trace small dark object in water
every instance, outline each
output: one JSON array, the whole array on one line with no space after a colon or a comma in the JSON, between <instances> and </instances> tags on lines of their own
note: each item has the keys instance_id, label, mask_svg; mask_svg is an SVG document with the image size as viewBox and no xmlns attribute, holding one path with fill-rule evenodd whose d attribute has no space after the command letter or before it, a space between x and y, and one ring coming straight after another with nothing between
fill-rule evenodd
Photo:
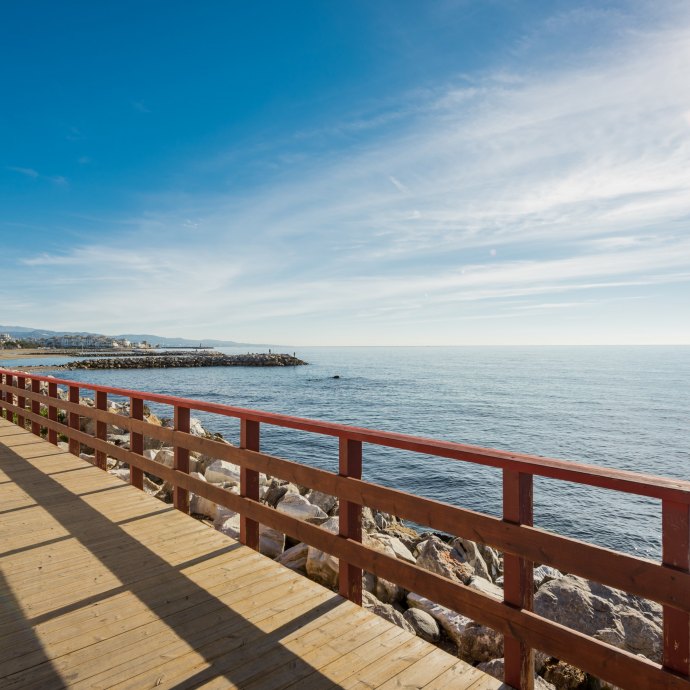
<instances>
[{"instance_id":1,"label":"small dark object in water","mask_svg":"<svg viewBox=\"0 0 690 690\"><path fill-rule=\"evenodd\" d=\"M335 375L331 378L336 379L340 379L340 375Z\"/></svg>"}]
</instances>

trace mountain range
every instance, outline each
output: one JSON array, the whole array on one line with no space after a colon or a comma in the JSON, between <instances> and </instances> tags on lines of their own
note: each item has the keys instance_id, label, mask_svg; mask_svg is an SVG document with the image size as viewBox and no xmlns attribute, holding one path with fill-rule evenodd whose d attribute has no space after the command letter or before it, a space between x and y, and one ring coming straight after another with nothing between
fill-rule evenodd
<instances>
[{"instance_id":1,"label":"mountain range","mask_svg":"<svg viewBox=\"0 0 690 690\"><path fill-rule=\"evenodd\" d=\"M190 346L227 347L235 346L258 345L257 343L245 343L227 340L209 339L202 339L194 340L178 337L166 337L149 334L130 334L108 335L107 337L117 340L124 339L134 342L146 341L153 345L160 345L161 347ZM18 326L10 326L0 325L0 333L7 333L17 339L35 339L69 335L103 335L89 332L56 331Z\"/></svg>"}]
</instances>

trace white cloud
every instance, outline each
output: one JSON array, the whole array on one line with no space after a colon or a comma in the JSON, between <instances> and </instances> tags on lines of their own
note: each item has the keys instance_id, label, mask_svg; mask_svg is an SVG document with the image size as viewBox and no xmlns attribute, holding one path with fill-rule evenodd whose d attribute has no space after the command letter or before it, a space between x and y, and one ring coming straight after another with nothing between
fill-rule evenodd
<instances>
[{"instance_id":1,"label":"white cloud","mask_svg":"<svg viewBox=\"0 0 690 690\"><path fill-rule=\"evenodd\" d=\"M23 175L34 179L39 177L39 173L35 170L31 168L18 167L12 166L8 166L7 169L11 171L16 172Z\"/></svg>"}]
</instances>

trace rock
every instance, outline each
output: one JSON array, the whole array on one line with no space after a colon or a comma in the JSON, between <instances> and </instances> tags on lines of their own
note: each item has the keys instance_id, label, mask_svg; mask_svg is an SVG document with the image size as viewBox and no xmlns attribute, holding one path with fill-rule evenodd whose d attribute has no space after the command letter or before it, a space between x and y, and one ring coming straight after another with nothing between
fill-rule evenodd
<instances>
[{"instance_id":1,"label":"rock","mask_svg":"<svg viewBox=\"0 0 690 690\"><path fill-rule=\"evenodd\" d=\"M302 542L286 550L275 558L276 561L287 567L305 574L307 573L306 567L309 548L310 547L306 544Z\"/></svg>"},{"instance_id":2,"label":"rock","mask_svg":"<svg viewBox=\"0 0 690 690\"><path fill-rule=\"evenodd\" d=\"M328 520L328 515L319 507L311 504L306 498L298 494L287 492L280 500L277 504L276 509L280 512L295 518L316 524L320 524Z\"/></svg>"},{"instance_id":3,"label":"rock","mask_svg":"<svg viewBox=\"0 0 690 690\"><path fill-rule=\"evenodd\" d=\"M540 565L534 568L534 585L535 593L543 584L563 577L563 574L558 570L552 567L544 565Z\"/></svg>"},{"instance_id":4,"label":"rock","mask_svg":"<svg viewBox=\"0 0 690 690\"><path fill-rule=\"evenodd\" d=\"M83 460L92 464L95 464L95 454L80 453L79 457Z\"/></svg>"},{"instance_id":5,"label":"rock","mask_svg":"<svg viewBox=\"0 0 690 690\"><path fill-rule=\"evenodd\" d=\"M390 524L391 520L389 515L376 510L373 510L365 505L362 509L362 529L366 532L373 532L385 529Z\"/></svg>"},{"instance_id":6,"label":"rock","mask_svg":"<svg viewBox=\"0 0 690 690\"><path fill-rule=\"evenodd\" d=\"M310 503L322 509L325 513L330 514L331 512L336 506L338 502L337 498L319 491L311 490L305 496Z\"/></svg>"},{"instance_id":7,"label":"rock","mask_svg":"<svg viewBox=\"0 0 690 690\"><path fill-rule=\"evenodd\" d=\"M459 537L453 540L451 545L459 555L460 560L469 564L472 568L475 575L486 580L493 581L486 563L483 557L479 551L475 542Z\"/></svg>"},{"instance_id":8,"label":"rock","mask_svg":"<svg viewBox=\"0 0 690 690\"><path fill-rule=\"evenodd\" d=\"M270 558L277 558L282 554L285 547L285 535L277 530L261 524L259 527L259 549L260 553Z\"/></svg>"},{"instance_id":9,"label":"rock","mask_svg":"<svg viewBox=\"0 0 690 690\"><path fill-rule=\"evenodd\" d=\"M488 595L498 600L503 600L503 591L499 586L494 584L490 581L481 577L473 576L468 583L468 587L475 590Z\"/></svg>"},{"instance_id":10,"label":"rock","mask_svg":"<svg viewBox=\"0 0 690 690\"><path fill-rule=\"evenodd\" d=\"M190 418L190 433L195 436L201 437L205 437L209 436L198 418Z\"/></svg>"},{"instance_id":11,"label":"rock","mask_svg":"<svg viewBox=\"0 0 690 690\"><path fill-rule=\"evenodd\" d=\"M411 608L404 612L403 616L407 622L411 625L414 630L416 635L429 642L434 643L438 642L440 638L440 630L437 622L432 616L421 609Z\"/></svg>"},{"instance_id":12,"label":"rock","mask_svg":"<svg viewBox=\"0 0 690 690\"><path fill-rule=\"evenodd\" d=\"M190 513L206 516L215 521L218 515L218 511L220 507L216 503L194 493L190 493L189 499L190 507ZM198 473L194 472L190 475L202 481L206 481L204 476ZM231 516L227 515L226 519Z\"/></svg>"},{"instance_id":13,"label":"rock","mask_svg":"<svg viewBox=\"0 0 690 690\"><path fill-rule=\"evenodd\" d=\"M223 460L215 460L206 468L204 474L207 481L216 484L235 484L240 485L241 479L241 469L239 465ZM265 474L259 472L259 486L263 486L268 482Z\"/></svg>"},{"instance_id":14,"label":"rock","mask_svg":"<svg viewBox=\"0 0 690 690\"><path fill-rule=\"evenodd\" d=\"M214 526L218 531L236 540L239 540L240 534L240 515L236 513L233 515L226 518L220 523Z\"/></svg>"},{"instance_id":15,"label":"rock","mask_svg":"<svg viewBox=\"0 0 690 690\"><path fill-rule=\"evenodd\" d=\"M329 588L336 588L339 578L339 559L336 557L319 550L309 545L306 564L306 572L310 578ZM320 527L334 534L338 534L338 518L330 517Z\"/></svg>"},{"instance_id":16,"label":"rock","mask_svg":"<svg viewBox=\"0 0 690 690\"><path fill-rule=\"evenodd\" d=\"M363 543L367 546L389 556L415 564L415 558L399 539L386 534L378 533L369 533L363 532ZM385 603L394 603L403 599L406 591L394 583L369 573L370 580L366 582L365 589L375 594L378 599Z\"/></svg>"},{"instance_id":17,"label":"rock","mask_svg":"<svg viewBox=\"0 0 690 690\"><path fill-rule=\"evenodd\" d=\"M69 445L67 442L59 441L57 445L58 448L66 452L69 452Z\"/></svg>"},{"instance_id":18,"label":"rock","mask_svg":"<svg viewBox=\"0 0 690 690\"><path fill-rule=\"evenodd\" d=\"M549 659L544 668L543 676L546 681L559 690L577 690L589 686L587 674L581 670L564 662L554 659Z\"/></svg>"},{"instance_id":19,"label":"rock","mask_svg":"<svg viewBox=\"0 0 690 690\"><path fill-rule=\"evenodd\" d=\"M148 436L144 436L144 449L154 449L152 450L160 449L164 445L163 442L155 438Z\"/></svg>"},{"instance_id":20,"label":"rock","mask_svg":"<svg viewBox=\"0 0 690 690\"><path fill-rule=\"evenodd\" d=\"M127 468L116 468L114 469L108 470L108 473L112 475L125 482L130 482L130 470Z\"/></svg>"},{"instance_id":21,"label":"rock","mask_svg":"<svg viewBox=\"0 0 690 690\"><path fill-rule=\"evenodd\" d=\"M362 596L362 603L363 607L371 611L377 615L409 632L415 635L415 631L411 624L405 619L403 615L392 606L381 602L373 595L367 591L363 591Z\"/></svg>"},{"instance_id":22,"label":"rock","mask_svg":"<svg viewBox=\"0 0 690 690\"><path fill-rule=\"evenodd\" d=\"M503 571L502 555L494 548L485 544L479 543L474 543L477 549L482 558L483 558L488 570L492 581L496 582L498 577L500 577Z\"/></svg>"},{"instance_id":23,"label":"rock","mask_svg":"<svg viewBox=\"0 0 690 690\"><path fill-rule=\"evenodd\" d=\"M540 615L635 654L641 654L656 662L660 662L662 649L662 613L660 605L600 584L570 575L543 584L535 595L534 611Z\"/></svg>"},{"instance_id":24,"label":"rock","mask_svg":"<svg viewBox=\"0 0 690 690\"><path fill-rule=\"evenodd\" d=\"M398 538L382 533L363 534L363 543L371 548L412 564L416 563L415 558L409 550Z\"/></svg>"},{"instance_id":25,"label":"rock","mask_svg":"<svg viewBox=\"0 0 690 690\"><path fill-rule=\"evenodd\" d=\"M503 657L503 635L488 627L472 621L465 628L460 636L458 647L458 653L461 658L469 663L475 664L479 662L484 662Z\"/></svg>"},{"instance_id":26,"label":"rock","mask_svg":"<svg viewBox=\"0 0 690 690\"><path fill-rule=\"evenodd\" d=\"M278 503L288 491L288 486L273 478L268 485L262 500L268 505L275 508Z\"/></svg>"},{"instance_id":27,"label":"rock","mask_svg":"<svg viewBox=\"0 0 690 690\"><path fill-rule=\"evenodd\" d=\"M156 455L158 454L158 450L154 449L145 449L143 453L143 456L147 459L153 461L155 461Z\"/></svg>"},{"instance_id":28,"label":"rock","mask_svg":"<svg viewBox=\"0 0 690 690\"><path fill-rule=\"evenodd\" d=\"M420 540L419 534L413 529L399 523L390 526L385 529L384 532L389 535L395 537L400 540L411 553L414 553Z\"/></svg>"},{"instance_id":29,"label":"rock","mask_svg":"<svg viewBox=\"0 0 690 690\"><path fill-rule=\"evenodd\" d=\"M472 621L468 618L452 610L435 603L426 598L414 593L410 593L407 597L407 603L410 608L415 608L424 611L433 617L443 629L451 640L459 646L464 630Z\"/></svg>"},{"instance_id":30,"label":"rock","mask_svg":"<svg viewBox=\"0 0 690 690\"><path fill-rule=\"evenodd\" d=\"M143 486L145 493L153 496L161 500L166 500L167 496L167 493L164 486L158 484L151 480L148 476L144 475L143 482Z\"/></svg>"},{"instance_id":31,"label":"rock","mask_svg":"<svg viewBox=\"0 0 690 690\"><path fill-rule=\"evenodd\" d=\"M240 467L224 460L216 460L208 466L205 472L205 478L208 482L221 484L223 483L240 484Z\"/></svg>"},{"instance_id":32,"label":"rock","mask_svg":"<svg viewBox=\"0 0 690 690\"><path fill-rule=\"evenodd\" d=\"M115 444L115 445L123 447L128 449L130 442L130 436L128 432L123 434L108 434L107 438L108 442Z\"/></svg>"},{"instance_id":33,"label":"rock","mask_svg":"<svg viewBox=\"0 0 690 690\"><path fill-rule=\"evenodd\" d=\"M211 458L213 457L203 454L197 458L197 471L201 473L205 473L206 469L214 462L216 461L216 458Z\"/></svg>"},{"instance_id":34,"label":"rock","mask_svg":"<svg viewBox=\"0 0 690 690\"><path fill-rule=\"evenodd\" d=\"M157 462L164 465L169 468L172 468L174 464L174 450L171 448L163 448L157 452L154 459Z\"/></svg>"},{"instance_id":35,"label":"rock","mask_svg":"<svg viewBox=\"0 0 690 690\"><path fill-rule=\"evenodd\" d=\"M504 674L504 659L501 658L478 664L477 668L486 673L503 682ZM535 675L534 682L534 690L557 690L556 687L539 676Z\"/></svg>"},{"instance_id":36,"label":"rock","mask_svg":"<svg viewBox=\"0 0 690 690\"><path fill-rule=\"evenodd\" d=\"M466 585L474 574L470 565L462 560L457 550L446 544L436 537L432 536L418 544L417 548L418 552L417 565L430 571Z\"/></svg>"}]
</instances>

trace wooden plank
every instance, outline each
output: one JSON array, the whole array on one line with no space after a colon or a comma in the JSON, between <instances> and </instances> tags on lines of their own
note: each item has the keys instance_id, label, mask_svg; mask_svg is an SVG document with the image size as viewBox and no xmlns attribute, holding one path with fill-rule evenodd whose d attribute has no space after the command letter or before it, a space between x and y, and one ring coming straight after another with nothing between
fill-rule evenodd
<instances>
[{"instance_id":1,"label":"wooden plank","mask_svg":"<svg viewBox=\"0 0 690 690\"><path fill-rule=\"evenodd\" d=\"M476 684L481 681L487 681L486 690L510 690L499 681L489 677L477 669L468 665L463 662L458 662L455 666L440 675L422 687L426 690L448 690L451 688L464 688L474 690Z\"/></svg>"},{"instance_id":2,"label":"wooden plank","mask_svg":"<svg viewBox=\"0 0 690 690\"><path fill-rule=\"evenodd\" d=\"M379 690L396 690L402 687L407 688L420 688L432 681L451 668L457 666L457 659L440 649L435 649L427 655L379 686ZM468 663L467 668L472 668Z\"/></svg>"},{"instance_id":3,"label":"wooden plank","mask_svg":"<svg viewBox=\"0 0 690 690\"><path fill-rule=\"evenodd\" d=\"M161 658L170 665L173 658L181 659L188 655L206 654L206 645L218 645L226 655L238 647L249 646L253 640L263 634L256 624L271 617L277 626L313 605L315 601L323 600L324 594L312 592L305 596L304 592L286 595L283 586L276 586L257 595L233 604L230 618L225 612L219 619L210 621L203 617L194 619L177 628L183 635L176 634L174 626L148 636L137 644L119 648L107 655L107 660L101 663L103 652L110 640L94 649L89 648L86 661L80 666L70 667L78 676L71 686L75 688L110 688L114 684L132 676L137 668L154 665ZM189 646L187 639L194 639L194 649ZM168 682L161 682L160 687L169 687ZM90 658L94 652L97 658ZM138 651L132 655L133 648ZM169 672L166 679L171 677Z\"/></svg>"},{"instance_id":4,"label":"wooden plank","mask_svg":"<svg viewBox=\"0 0 690 690\"><path fill-rule=\"evenodd\" d=\"M347 677L339 683L340 687L351 690L362 690L379 686L406 669L421 658L423 659L432 652L432 647L419 638L412 636L411 638L398 645L385 656L385 663L373 662L358 672Z\"/></svg>"},{"instance_id":5,"label":"wooden plank","mask_svg":"<svg viewBox=\"0 0 690 690\"><path fill-rule=\"evenodd\" d=\"M140 616L131 616L121 621L121 625L105 628L98 628L96 636L92 633L80 634L67 640L62 646L55 644L49 649L49 658L59 659L56 664L62 673L82 664L89 666L81 672L98 671L93 660L107 655L104 661L106 668L112 668L117 661L117 653L124 653L133 646L139 647L155 635L174 635L175 626L186 624L189 632L190 620L200 626L215 624L218 617L214 612L224 613L228 606L216 598L209 597L192 605L183 598L179 600L177 610L171 611L166 619L161 618L155 614L142 621ZM278 588L283 584L279 578L266 576L261 582L254 573L254 579L248 581L249 587L232 588L231 595L236 602L254 596L253 603L257 601L256 597L264 592ZM19 656L11 662L3 663L3 672L10 677L31 669L38 654ZM148 610L144 604L144 613ZM68 654L65 659L59 658Z\"/></svg>"}]
</instances>

